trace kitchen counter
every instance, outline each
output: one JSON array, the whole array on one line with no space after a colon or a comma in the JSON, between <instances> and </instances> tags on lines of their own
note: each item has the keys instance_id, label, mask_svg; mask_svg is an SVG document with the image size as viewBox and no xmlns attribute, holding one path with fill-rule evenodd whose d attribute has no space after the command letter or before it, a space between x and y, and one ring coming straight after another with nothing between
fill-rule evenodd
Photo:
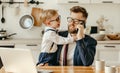
<instances>
[{"instance_id":1,"label":"kitchen counter","mask_svg":"<svg viewBox=\"0 0 120 73\"><path fill-rule=\"evenodd\" d=\"M30 44L41 43L41 39L9 39L5 40L0 40L0 44L28 44L29 43Z\"/></svg>"},{"instance_id":2,"label":"kitchen counter","mask_svg":"<svg viewBox=\"0 0 120 73\"><path fill-rule=\"evenodd\" d=\"M120 40L106 40L104 41L97 41L98 44L120 44Z\"/></svg>"},{"instance_id":3,"label":"kitchen counter","mask_svg":"<svg viewBox=\"0 0 120 73\"><path fill-rule=\"evenodd\" d=\"M6 40L0 40L0 44L16 44L14 43L19 44L25 44L29 43L30 44L41 43L42 39L8 39ZM102 41L97 41L98 44L103 44L101 43L105 44L104 43L108 44L106 43L111 44L120 44L120 40L106 40Z\"/></svg>"}]
</instances>

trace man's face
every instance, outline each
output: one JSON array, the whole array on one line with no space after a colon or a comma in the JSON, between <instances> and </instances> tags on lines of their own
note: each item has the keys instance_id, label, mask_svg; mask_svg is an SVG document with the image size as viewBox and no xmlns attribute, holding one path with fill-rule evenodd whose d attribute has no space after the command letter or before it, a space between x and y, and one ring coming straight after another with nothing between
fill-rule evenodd
<instances>
[{"instance_id":1,"label":"man's face","mask_svg":"<svg viewBox=\"0 0 120 73\"><path fill-rule=\"evenodd\" d=\"M69 32L75 34L73 33L77 33L77 25L81 24L81 25L85 26L83 25L86 21L86 18L82 16L84 15L81 13L75 13L71 12L70 17L67 18L68 22L68 30Z\"/></svg>"}]
</instances>

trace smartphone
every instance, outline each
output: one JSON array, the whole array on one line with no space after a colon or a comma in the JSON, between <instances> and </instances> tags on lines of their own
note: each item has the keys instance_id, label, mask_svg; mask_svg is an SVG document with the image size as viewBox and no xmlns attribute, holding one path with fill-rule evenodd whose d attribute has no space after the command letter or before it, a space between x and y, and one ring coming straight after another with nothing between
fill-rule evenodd
<instances>
[{"instance_id":1,"label":"smartphone","mask_svg":"<svg viewBox=\"0 0 120 73\"><path fill-rule=\"evenodd\" d=\"M86 27L85 22L82 22L79 24L84 26L85 29ZM76 29L76 34L78 31L78 29Z\"/></svg>"}]
</instances>

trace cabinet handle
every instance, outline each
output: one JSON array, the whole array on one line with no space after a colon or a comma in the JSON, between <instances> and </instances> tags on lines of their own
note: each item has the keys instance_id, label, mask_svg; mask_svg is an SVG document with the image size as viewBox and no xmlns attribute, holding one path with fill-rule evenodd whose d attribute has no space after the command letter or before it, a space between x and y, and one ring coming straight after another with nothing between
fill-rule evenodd
<instances>
[{"instance_id":1,"label":"cabinet handle","mask_svg":"<svg viewBox=\"0 0 120 73\"><path fill-rule=\"evenodd\" d=\"M102 1L102 3L113 3L113 1Z\"/></svg>"},{"instance_id":2,"label":"cabinet handle","mask_svg":"<svg viewBox=\"0 0 120 73\"><path fill-rule=\"evenodd\" d=\"M26 44L26 46L37 46L37 44Z\"/></svg>"},{"instance_id":3,"label":"cabinet handle","mask_svg":"<svg viewBox=\"0 0 120 73\"><path fill-rule=\"evenodd\" d=\"M103 47L108 47L115 48L117 46L105 46Z\"/></svg>"},{"instance_id":4,"label":"cabinet handle","mask_svg":"<svg viewBox=\"0 0 120 73\"><path fill-rule=\"evenodd\" d=\"M80 3L77 1L68 1L68 3Z\"/></svg>"}]
</instances>

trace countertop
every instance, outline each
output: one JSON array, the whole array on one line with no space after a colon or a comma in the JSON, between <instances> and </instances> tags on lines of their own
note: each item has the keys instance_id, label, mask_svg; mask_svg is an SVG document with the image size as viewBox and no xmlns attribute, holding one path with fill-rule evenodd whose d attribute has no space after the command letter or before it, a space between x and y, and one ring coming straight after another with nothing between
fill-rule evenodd
<instances>
[{"instance_id":1,"label":"countertop","mask_svg":"<svg viewBox=\"0 0 120 73\"><path fill-rule=\"evenodd\" d=\"M41 44L42 39L9 39L5 40L0 40L0 44L33 44L38 43L36 44ZM105 44L103 43L108 44L120 44L120 40L106 40L102 41L97 41L98 44Z\"/></svg>"},{"instance_id":2,"label":"countertop","mask_svg":"<svg viewBox=\"0 0 120 73\"><path fill-rule=\"evenodd\" d=\"M103 41L97 41L98 44L120 44L120 40L105 40Z\"/></svg>"},{"instance_id":3,"label":"countertop","mask_svg":"<svg viewBox=\"0 0 120 73\"><path fill-rule=\"evenodd\" d=\"M41 44L41 39L8 39L6 40L0 40L0 44Z\"/></svg>"}]
</instances>

